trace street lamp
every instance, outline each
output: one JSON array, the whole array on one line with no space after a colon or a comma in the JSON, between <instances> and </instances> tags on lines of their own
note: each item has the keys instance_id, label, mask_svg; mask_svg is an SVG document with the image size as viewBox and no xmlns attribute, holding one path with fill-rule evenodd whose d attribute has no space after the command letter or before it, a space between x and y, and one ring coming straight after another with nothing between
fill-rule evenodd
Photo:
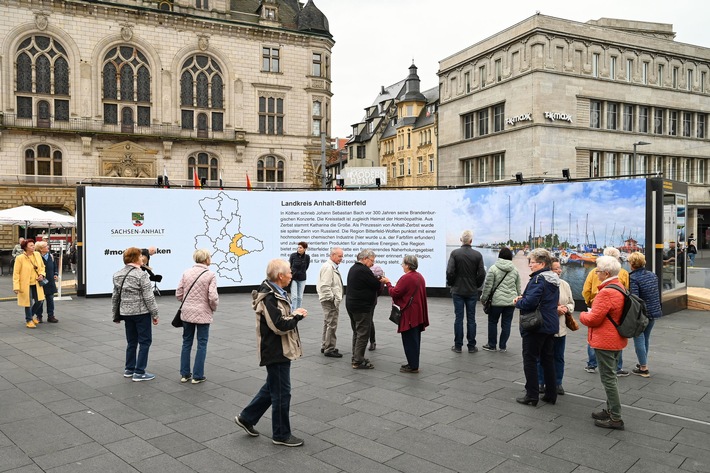
<instances>
[{"instance_id":1,"label":"street lamp","mask_svg":"<svg viewBox=\"0 0 710 473\"><path fill-rule=\"evenodd\" d=\"M643 141L639 141L634 143L633 144L633 162L634 172L637 168L637 160L636 162L637 156L637 146L639 146L650 145L651 143Z\"/></svg>"}]
</instances>

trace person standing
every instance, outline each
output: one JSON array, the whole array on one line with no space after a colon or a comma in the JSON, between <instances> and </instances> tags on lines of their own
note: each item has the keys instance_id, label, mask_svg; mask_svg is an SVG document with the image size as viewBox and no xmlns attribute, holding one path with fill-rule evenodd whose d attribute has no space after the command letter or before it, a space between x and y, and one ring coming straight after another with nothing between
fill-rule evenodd
<instances>
[{"instance_id":1,"label":"person standing","mask_svg":"<svg viewBox=\"0 0 710 473\"><path fill-rule=\"evenodd\" d=\"M55 260L50 251L47 242L44 241L36 243L35 247L36 251L41 255L45 267L47 282L43 287L47 309L47 321L50 323L57 323L58 321L54 314L55 313L54 296L57 291L56 281L58 280L58 268ZM36 313L39 323L43 322L43 304L40 304Z\"/></svg>"},{"instance_id":2,"label":"person standing","mask_svg":"<svg viewBox=\"0 0 710 473\"><path fill-rule=\"evenodd\" d=\"M697 253L697 248L695 242L695 240L691 239L688 242L687 248L687 252L689 261L689 265L690 267L694 267L694 263Z\"/></svg>"},{"instance_id":3,"label":"person standing","mask_svg":"<svg viewBox=\"0 0 710 473\"><path fill-rule=\"evenodd\" d=\"M402 266L404 273L395 286L385 283L394 304L401 308L401 319L397 330L401 335L403 347L407 363L401 366L400 372L407 373L419 373L420 361L421 334L429 324L426 291L426 283L423 276L418 272L418 260L415 255L406 255L403 259Z\"/></svg>"},{"instance_id":4,"label":"person standing","mask_svg":"<svg viewBox=\"0 0 710 473\"><path fill-rule=\"evenodd\" d=\"M292 274L291 293L291 297L294 310L302 305L307 276L307 272L310 264L310 256L306 252L308 245L306 242L302 241L298 243L297 251L291 254L289 260L291 267Z\"/></svg>"},{"instance_id":5,"label":"person standing","mask_svg":"<svg viewBox=\"0 0 710 473\"><path fill-rule=\"evenodd\" d=\"M517 403L536 406L539 400L538 363L542 366L545 376L545 391L542 400L551 404L555 404L557 398L556 379L553 350L553 335L559 331L559 324L557 311L559 299L559 277L551 269L551 256L548 251L543 248L535 248L529 255L530 279L522 295L514 299L515 306L520 310L521 315L539 311L542 317L542 324L534 330L521 330L523 364L526 381L525 386L525 396L516 398Z\"/></svg>"},{"instance_id":6,"label":"person standing","mask_svg":"<svg viewBox=\"0 0 710 473\"><path fill-rule=\"evenodd\" d=\"M15 259L15 258L23 253L23 243L26 239L22 237L20 237L17 244L13 247L12 254L12 258Z\"/></svg>"},{"instance_id":7,"label":"person standing","mask_svg":"<svg viewBox=\"0 0 710 473\"><path fill-rule=\"evenodd\" d=\"M658 284L658 279L655 273L645 269L646 263L645 256L639 252L634 252L629 256L628 261L632 270L630 274L630 292L640 297L644 301L646 305L649 322L643 333L634 338L634 346L638 361L637 367L632 370L633 374L648 378L650 374L648 367L648 357L650 337L651 332L656 320L663 316L661 301Z\"/></svg>"},{"instance_id":8,"label":"person standing","mask_svg":"<svg viewBox=\"0 0 710 473\"><path fill-rule=\"evenodd\" d=\"M618 276L621 267L619 261L611 256L602 256L596 260L596 272L602 283L598 286L599 290L591 310L580 314L580 322L588 327L588 343L596 352L600 377L603 386L607 397L607 408L591 414L595 425L603 428L624 430L624 422L621 417L621 407L616 370L622 351L627 346L627 339L619 334L610 317L618 324L621 320L625 301L625 295L613 288L606 289L611 283L623 289Z\"/></svg>"},{"instance_id":9,"label":"person standing","mask_svg":"<svg viewBox=\"0 0 710 473\"><path fill-rule=\"evenodd\" d=\"M380 284L390 282L386 277L377 278L370 269L375 261L375 255L373 251L368 249L360 252L357 256L357 262L350 268L347 277L346 307L350 319L353 332L352 353L352 369L373 369L374 365L364 356L370 332L370 315L374 309L377 294L380 288Z\"/></svg>"},{"instance_id":10,"label":"person standing","mask_svg":"<svg viewBox=\"0 0 710 473\"><path fill-rule=\"evenodd\" d=\"M159 321L158 309L148 274L141 270L141 249L134 247L130 247L124 251L123 256L124 267L113 275L112 313L119 313L120 317L114 323L124 322L127 344L124 377L129 378L136 382L154 380L155 375L146 371L149 351L152 341L152 330L151 323L156 326Z\"/></svg>"},{"instance_id":11,"label":"person standing","mask_svg":"<svg viewBox=\"0 0 710 473\"><path fill-rule=\"evenodd\" d=\"M343 295L343 285L341 276L339 272L338 267L343 258L343 250L338 247L333 247L330 251L330 256L328 260L324 262L320 270L318 282L316 288L323 312L324 316L321 349L321 353L328 357L340 358L343 356L336 347L337 338L336 333L339 316L339 308Z\"/></svg>"},{"instance_id":12,"label":"person standing","mask_svg":"<svg viewBox=\"0 0 710 473\"><path fill-rule=\"evenodd\" d=\"M24 307L26 327L31 329L35 328L39 321L37 314L41 304L45 297L42 285L39 282L45 278L45 270L43 261L38 252L35 252L35 242L31 239L24 239L22 243L22 253L15 258L15 263L13 269L13 290L17 297L17 301L18 305Z\"/></svg>"},{"instance_id":13,"label":"person standing","mask_svg":"<svg viewBox=\"0 0 710 473\"><path fill-rule=\"evenodd\" d=\"M592 270L588 274L583 287L582 295L588 308L591 308L594 300L599 290L600 281L596 272ZM588 344L587 347L588 360L585 369L588 373L595 373L598 365L594 350ZM621 263L621 257L620 252L617 248L611 247L606 247L603 251L603 255L612 257ZM625 289L629 290L629 273L623 268L621 268L618 275L619 280L623 285ZM622 377L629 376L629 372L623 369L623 352L617 367L617 376Z\"/></svg>"},{"instance_id":14,"label":"person standing","mask_svg":"<svg viewBox=\"0 0 710 473\"><path fill-rule=\"evenodd\" d=\"M368 351L374 351L376 348L376 331L374 321L374 312L377 304L378 298L385 290L385 285L381 282L381 286L375 297L375 305L371 313L370 320L369 349L368 347ZM384 271L380 265L373 265L370 269L377 278L380 279L384 276Z\"/></svg>"},{"instance_id":15,"label":"person standing","mask_svg":"<svg viewBox=\"0 0 710 473\"><path fill-rule=\"evenodd\" d=\"M272 410L272 444L293 447L303 446L303 440L292 435L289 417L291 394L290 372L291 362L302 356L301 344L297 324L308 315L306 309L298 308L292 311L288 293L285 289L291 281L291 270L288 262L281 259L272 259L267 266L267 279L263 281L258 290L252 291L252 305L256 315L256 330L259 366L265 366L267 373L266 382L247 406L235 417L235 421L249 436L256 437L260 435L255 426L270 406Z\"/></svg>"},{"instance_id":16,"label":"person standing","mask_svg":"<svg viewBox=\"0 0 710 473\"><path fill-rule=\"evenodd\" d=\"M176 290L176 298L182 302L181 320L183 321L183 340L180 365L181 383L185 383L191 380L192 384L199 384L206 380L204 369L208 342L210 325L213 321L213 314L218 306L219 300L215 273L209 270L211 260L209 251L205 249L198 249L193 253L194 266L183 273ZM190 357L195 333L197 338L197 348L192 373L190 369Z\"/></svg>"},{"instance_id":17,"label":"person standing","mask_svg":"<svg viewBox=\"0 0 710 473\"><path fill-rule=\"evenodd\" d=\"M469 353L474 353L478 351L476 344L476 328L475 313L478 296L478 288L483 285L486 275L482 255L471 247L473 232L465 229L460 239L462 246L452 252L448 261L446 273L446 281L451 290L455 316L454 325L454 344L450 349L457 353L462 353L464 331L463 326L464 309L466 314L467 328L466 333Z\"/></svg>"},{"instance_id":18,"label":"person standing","mask_svg":"<svg viewBox=\"0 0 710 473\"><path fill-rule=\"evenodd\" d=\"M506 352L515 308L513 301L521 292L520 275L512 262L513 254L509 248L502 248L499 252L498 259L488 272L485 279L482 295L482 300L486 300L493 294L491 305L488 315L488 342L482 348L487 351L496 351L497 345L501 352ZM500 344L497 344L497 327L499 318L501 322Z\"/></svg>"},{"instance_id":19,"label":"person standing","mask_svg":"<svg viewBox=\"0 0 710 473\"><path fill-rule=\"evenodd\" d=\"M559 259L553 257L551 267L552 271L560 278L559 282L560 298L557 308L557 312L559 320L559 331L553 336L553 352L556 377L557 395L564 395L565 393L562 383L565 363L564 356L567 332L566 319L567 314L571 315L574 310L575 304L570 286L565 280L561 279L562 269ZM538 363L538 382L540 386L540 391L544 391L545 386L544 373L542 366Z\"/></svg>"}]
</instances>

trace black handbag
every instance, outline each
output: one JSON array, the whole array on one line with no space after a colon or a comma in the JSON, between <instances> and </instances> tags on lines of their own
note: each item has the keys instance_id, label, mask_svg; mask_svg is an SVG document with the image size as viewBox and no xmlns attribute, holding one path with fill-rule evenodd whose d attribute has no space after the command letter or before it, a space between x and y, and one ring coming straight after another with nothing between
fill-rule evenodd
<instances>
[{"instance_id":1,"label":"black handbag","mask_svg":"<svg viewBox=\"0 0 710 473\"><path fill-rule=\"evenodd\" d=\"M523 314L521 313L519 317L519 323L521 330L529 332L533 332L538 330L542 326L543 322L543 318L538 306L534 312Z\"/></svg>"},{"instance_id":2,"label":"black handbag","mask_svg":"<svg viewBox=\"0 0 710 473\"><path fill-rule=\"evenodd\" d=\"M491 291L486 299L482 301L482 307L485 314L488 314L490 310L492 303L493 296L500 285L510 272L511 271L507 271L504 276L498 283L492 291Z\"/></svg>"},{"instance_id":3,"label":"black handbag","mask_svg":"<svg viewBox=\"0 0 710 473\"><path fill-rule=\"evenodd\" d=\"M182 307L188 296L191 290L194 286L197 281L202 275L209 270L205 270L199 274L193 282L188 290L185 294L179 308L176 313L171 323L172 327L178 328L183 327L183 322L181 318L181 311Z\"/></svg>"},{"instance_id":4,"label":"black handbag","mask_svg":"<svg viewBox=\"0 0 710 473\"><path fill-rule=\"evenodd\" d=\"M407 304L404 308L400 309L400 307L395 304L392 304L389 319L391 321L395 324L399 326L401 319L401 312L407 309L411 304L413 300L413 293Z\"/></svg>"}]
</instances>

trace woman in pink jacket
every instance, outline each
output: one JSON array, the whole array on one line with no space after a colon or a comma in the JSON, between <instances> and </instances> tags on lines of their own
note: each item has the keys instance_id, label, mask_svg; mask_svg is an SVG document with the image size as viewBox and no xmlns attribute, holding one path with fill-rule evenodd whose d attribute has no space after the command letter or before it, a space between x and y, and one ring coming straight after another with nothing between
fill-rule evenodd
<instances>
[{"instance_id":1,"label":"woman in pink jacket","mask_svg":"<svg viewBox=\"0 0 710 473\"><path fill-rule=\"evenodd\" d=\"M193 258L196 264L184 272L176 290L176 298L183 303L181 317L183 324L183 342L180 369L182 384L191 380L192 384L198 384L205 381L204 369L210 325L213 320L213 313L217 308L219 300L215 273L208 269L211 263L210 254L206 249L199 249L194 252ZM190 358L195 332L197 332L197 347L193 372L190 372Z\"/></svg>"},{"instance_id":2,"label":"woman in pink jacket","mask_svg":"<svg viewBox=\"0 0 710 473\"><path fill-rule=\"evenodd\" d=\"M602 256L597 259L595 272L601 283L598 287L599 291L589 312L581 312L580 317L580 322L588 327L588 343L596 352L601 381L607 395L607 409L592 413L596 426L611 429L624 430L624 423L621 417L621 407L616 370L622 351L627 346L627 339L621 336L612 322L610 317L618 324L621 320L625 300L625 296L620 292L607 286L614 285L625 290L618 277L621 267L619 261L611 256Z\"/></svg>"}]
</instances>

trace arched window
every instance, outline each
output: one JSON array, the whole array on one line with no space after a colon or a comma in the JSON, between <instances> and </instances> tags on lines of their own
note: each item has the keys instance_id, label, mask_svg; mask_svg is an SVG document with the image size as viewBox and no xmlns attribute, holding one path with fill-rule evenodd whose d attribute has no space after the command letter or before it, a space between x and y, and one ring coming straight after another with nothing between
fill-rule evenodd
<instances>
[{"instance_id":1,"label":"arched window","mask_svg":"<svg viewBox=\"0 0 710 473\"><path fill-rule=\"evenodd\" d=\"M123 45L111 49L104 58L102 71L104 118L104 124L118 124L118 118L121 117L122 132L133 132L134 123L140 126L149 126L151 113L151 81L150 68L146 56L139 50L131 46ZM130 123L125 123L123 119L130 119Z\"/></svg>"},{"instance_id":2,"label":"arched window","mask_svg":"<svg viewBox=\"0 0 710 473\"><path fill-rule=\"evenodd\" d=\"M265 184L284 183L284 171L285 165L284 160L275 156L269 155L259 159L257 163L257 182L261 184Z\"/></svg>"},{"instance_id":3,"label":"arched window","mask_svg":"<svg viewBox=\"0 0 710 473\"><path fill-rule=\"evenodd\" d=\"M210 126L206 121L211 121L211 127L212 131L223 131L224 103L224 90L222 72L218 63L209 56L203 55L194 55L186 60L181 68L180 81L181 127L187 130L194 130L196 123L198 128L198 137L207 137L207 131Z\"/></svg>"},{"instance_id":4,"label":"arched window","mask_svg":"<svg viewBox=\"0 0 710 473\"><path fill-rule=\"evenodd\" d=\"M51 120L65 121L69 120L69 68L66 50L59 42L48 36L37 35L27 38L20 43L15 59L16 63L16 84L17 118L31 119L39 114L37 108L42 102L43 114L49 116L38 126L47 127L51 126Z\"/></svg>"},{"instance_id":5,"label":"arched window","mask_svg":"<svg viewBox=\"0 0 710 473\"><path fill-rule=\"evenodd\" d=\"M196 168L198 176L200 179L204 178L211 181L217 181L219 178L219 163L217 158L205 152L199 152L188 157L188 162L187 177L190 182L192 181L194 169Z\"/></svg>"},{"instance_id":6,"label":"arched window","mask_svg":"<svg viewBox=\"0 0 710 473\"><path fill-rule=\"evenodd\" d=\"M25 159L25 174L29 175L44 176L62 176L62 152L53 146L45 144L39 144L34 146L26 148L24 153Z\"/></svg>"}]
</instances>

